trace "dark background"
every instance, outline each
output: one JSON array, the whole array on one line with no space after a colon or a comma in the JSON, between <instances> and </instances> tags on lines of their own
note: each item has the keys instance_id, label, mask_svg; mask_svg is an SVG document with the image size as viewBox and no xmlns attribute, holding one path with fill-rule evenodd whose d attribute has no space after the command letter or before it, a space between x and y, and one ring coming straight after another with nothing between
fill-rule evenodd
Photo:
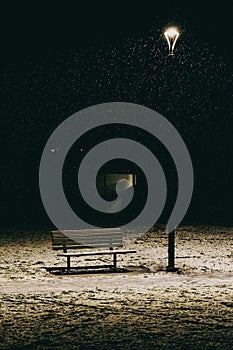
<instances>
[{"instance_id":1,"label":"dark background","mask_svg":"<svg viewBox=\"0 0 233 350\"><path fill-rule=\"evenodd\" d=\"M192 158L195 175L195 188L192 202L183 223L232 224L232 178L233 174L232 119L233 106L232 102L233 82L232 66L233 54L233 46L232 5L230 1L215 3L208 1L202 4L186 2L160 2L123 3L115 2L81 5L77 2L55 2L29 1L27 2L9 2L0 9L0 26L1 136L2 143L1 152L1 223L5 226L38 226L50 224L40 199L38 184L38 173L40 158L46 142L53 130L65 119L77 111L98 103L114 101L124 101L142 104L158 111L174 124L186 143ZM167 46L162 35L163 30L170 22L178 25L182 32L177 45L176 56L171 59L167 57ZM148 137L140 138L164 159L163 150ZM165 165L168 178L172 182L174 170L169 170L172 162L168 161ZM90 146L87 138L83 144Z\"/></svg>"}]
</instances>

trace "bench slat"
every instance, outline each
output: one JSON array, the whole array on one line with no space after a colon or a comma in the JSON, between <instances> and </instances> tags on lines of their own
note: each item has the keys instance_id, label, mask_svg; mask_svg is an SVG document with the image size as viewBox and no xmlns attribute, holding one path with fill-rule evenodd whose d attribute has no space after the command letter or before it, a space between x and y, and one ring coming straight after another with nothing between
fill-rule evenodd
<instances>
[{"instance_id":1,"label":"bench slat","mask_svg":"<svg viewBox=\"0 0 233 350\"><path fill-rule=\"evenodd\" d=\"M89 229L85 229L73 230L75 229L69 230L62 230L62 232L82 232L86 233L91 232L89 233L106 232L111 232L115 231L117 232L121 232L121 229L120 228L116 228L112 227L114 228L103 228ZM58 229L57 231L59 231Z\"/></svg>"},{"instance_id":2,"label":"bench slat","mask_svg":"<svg viewBox=\"0 0 233 350\"><path fill-rule=\"evenodd\" d=\"M92 252L74 253L59 253L58 256L65 256L63 257L71 256L76 257L85 256L100 255L104 255L121 254L136 253L136 251L134 250L117 250L115 251L96 251Z\"/></svg>"},{"instance_id":3,"label":"bench slat","mask_svg":"<svg viewBox=\"0 0 233 350\"><path fill-rule=\"evenodd\" d=\"M107 234L116 233L121 234L121 231L111 229L113 230L98 230L94 231L88 230L72 230L56 231L52 231L52 234L55 235L73 234L77 233L78 234L86 235L91 234L91 235L100 234Z\"/></svg>"},{"instance_id":4,"label":"bench slat","mask_svg":"<svg viewBox=\"0 0 233 350\"><path fill-rule=\"evenodd\" d=\"M53 239L56 240L68 240L85 239L122 239L122 235L118 234L98 235L84 235L72 234L74 235L69 234L69 236L53 236Z\"/></svg>"},{"instance_id":5,"label":"bench slat","mask_svg":"<svg viewBox=\"0 0 233 350\"><path fill-rule=\"evenodd\" d=\"M72 249L82 249L87 248L91 249L96 248L96 249L101 248L119 248L123 247L123 244L118 244L116 243L108 246L105 244L100 244L80 245L74 245L66 246L66 248L67 250ZM56 250L63 250L63 245L58 245L60 246L53 246L53 249Z\"/></svg>"},{"instance_id":6,"label":"bench slat","mask_svg":"<svg viewBox=\"0 0 233 350\"><path fill-rule=\"evenodd\" d=\"M121 236L115 237L109 236L111 237L77 237L77 236L73 238L75 239L68 238L70 239L56 238L52 240L52 241L56 243L59 242L63 242L67 244L71 243L72 242L76 242L77 244L82 241L89 242L95 242L106 241L110 242L110 241L114 242L122 241L122 237Z\"/></svg>"},{"instance_id":7,"label":"bench slat","mask_svg":"<svg viewBox=\"0 0 233 350\"><path fill-rule=\"evenodd\" d=\"M89 249L92 247L88 246L81 245L77 248L77 245L72 245L74 246L67 246L66 250L67 248L67 250L70 249L78 249L82 250L85 249ZM63 246L61 245L59 246L53 246L52 249L57 251L62 250L63 250Z\"/></svg>"},{"instance_id":8,"label":"bench slat","mask_svg":"<svg viewBox=\"0 0 233 350\"><path fill-rule=\"evenodd\" d=\"M101 233L109 233L114 232L121 233L121 229L115 228L104 228L100 229L91 229L73 230L61 230L63 231L57 230L51 231L53 235L54 234L61 234L63 235L65 233L81 233L85 234L92 233L90 234Z\"/></svg>"},{"instance_id":9,"label":"bench slat","mask_svg":"<svg viewBox=\"0 0 233 350\"><path fill-rule=\"evenodd\" d=\"M94 249L107 248L106 245L104 245L96 247L88 246L82 246L84 245L80 246L80 248L78 248L78 250L82 250L80 251L87 249ZM52 248L54 251L58 251L63 250L63 246L55 246L57 247L52 247ZM66 248L68 249L66 250L73 250L73 249L77 250L77 247L78 246L71 246ZM123 245L118 246L114 245L116 246L110 247L115 249L115 251L117 251L116 248L123 248Z\"/></svg>"},{"instance_id":10,"label":"bench slat","mask_svg":"<svg viewBox=\"0 0 233 350\"><path fill-rule=\"evenodd\" d=\"M123 245L120 241L119 243L114 243L110 244L104 243L91 243L87 244L73 245L72 244L64 246L67 248L65 249L83 249L84 245L86 247L92 248L96 248L103 247L110 249L109 248L119 247L123 247ZM64 247L63 243L58 245L52 245L53 248L59 248L63 249Z\"/></svg>"}]
</instances>

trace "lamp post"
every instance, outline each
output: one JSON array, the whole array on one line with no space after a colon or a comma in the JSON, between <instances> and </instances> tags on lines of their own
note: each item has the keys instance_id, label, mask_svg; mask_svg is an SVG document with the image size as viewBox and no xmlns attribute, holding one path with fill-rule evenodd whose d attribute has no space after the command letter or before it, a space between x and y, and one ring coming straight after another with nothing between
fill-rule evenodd
<instances>
[{"instance_id":1,"label":"lamp post","mask_svg":"<svg viewBox=\"0 0 233 350\"><path fill-rule=\"evenodd\" d=\"M175 229L170 232L168 232L168 264L167 269L166 267L167 272L177 272L178 270L179 269L175 267Z\"/></svg>"},{"instance_id":2,"label":"lamp post","mask_svg":"<svg viewBox=\"0 0 233 350\"><path fill-rule=\"evenodd\" d=\"M175 229L170 232L168 232L168 262L167 271L170 272L175 272L179 269L175 267ZM168 43L169 55L170 56L174 56L174 49L178 38L180 34L177 27L169 27L165 29L164 35Z\"/></svg>"}]
</instances>

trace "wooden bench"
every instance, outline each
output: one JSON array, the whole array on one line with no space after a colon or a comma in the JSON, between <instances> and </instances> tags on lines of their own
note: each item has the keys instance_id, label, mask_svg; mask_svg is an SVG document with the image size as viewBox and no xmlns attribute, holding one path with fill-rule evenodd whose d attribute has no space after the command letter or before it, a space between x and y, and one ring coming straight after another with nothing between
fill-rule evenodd
<instances>
[{"instance_id":1,"label":"wooden bench","mask_svg":"<svg viewBox=\"0 0 233 350\"><path fill-rule=\"evenodd\" d=\"M102 228L100 229L71 230L66 230L58 231L60 230L51 231L52 239L52 244L53 250L63 250L63 253L59 253L57 256L67 258L67 269L70 270L71 268L71 263L70 258L73 257L91 256L98 255L113 255L113 265L101 265L91 266L77 267L81 269L88 268L112 268L117 269L117 255L120 254L136 253L136 251L134 250L118 249L123 247L122 233L120 228ZM73 252L74 250L83 250L79 252ZM100 248L105 248L105 250L100 250ZM86 249L90 249L87 252ZM70 253L68 250L72 250Z\"/></svg>"}]
</instances>

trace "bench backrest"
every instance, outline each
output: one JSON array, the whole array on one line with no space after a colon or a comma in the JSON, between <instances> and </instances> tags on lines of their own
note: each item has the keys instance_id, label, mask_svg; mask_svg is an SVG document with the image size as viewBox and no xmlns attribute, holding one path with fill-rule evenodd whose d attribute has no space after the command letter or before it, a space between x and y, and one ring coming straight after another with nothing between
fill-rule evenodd
<instances>
[{"instance_id":1,"label":"bench backrest","mask_svg":"<svg viewBox=\"0 0 233 350\"><path fill-rule=\"evenodd\" d=\"M51 231L52 239L52 246L54 250L63 250L65 253L69 249L99 248L112 248L123 247L122 233L120 228L103 228L99 229L95 229L75 230L66 230L58 231L60 230Z\"/></svg>"}]
</instances>

